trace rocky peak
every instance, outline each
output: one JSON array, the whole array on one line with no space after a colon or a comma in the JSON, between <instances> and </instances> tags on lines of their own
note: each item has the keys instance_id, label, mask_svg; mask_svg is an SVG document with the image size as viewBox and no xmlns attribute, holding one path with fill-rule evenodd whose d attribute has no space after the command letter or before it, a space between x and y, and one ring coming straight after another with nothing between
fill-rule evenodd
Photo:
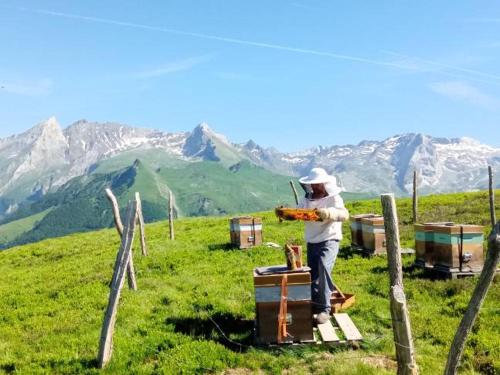
<instances>
[{"instance_id":1,"label":"rocky peak","mask_svg":"<svg viewBox=\"0 0 500 375\"><path fill-rule=\"evenodd\" d=\"M40 129L40 137L54 138L52 139L57 140L65 139L62 129L56 118L53 116L46 120L47 121L41 122L38 126L39 131Z\"/></svg>"},{"instance_id":2,"label":"rocky peak","mask_svg":"<svg viewBox=\"0 0 500 375\"><path fill-rule=\"evenodd\" d=\"M250 151L256 149L261 149L261 147L255 142L251 139L244 144L244 148Z\"/></svg>"},{"instance_id":3,"label":"rocky peak","mask_svg":"<svg viewBox=\"0 0 500 375\"><path fill-rule=\"evenodd\" d=\"M211 160L218 161L219 159L215 152L216 147L215 142L223 140L222 137L213 132L210 128L207 123L203 122L196 126L186 139L183 148L183 154L190 157L200 157L206 160Z\"/></svg>"},{"instance_id":4,"label":"rocky peak","mask_svg":"<svg viewBox=\"0 0 500 375\"><path fill-rule=\"evenodd\" d=\"M196 131L197 130L204 132L206 132L213 133L212 129L209 127L208 123L204 122L200 122L202 123L198 124L194 130Z\"/></svg>"},{"instance_id":5,"label":"rocky peak","mask_svg":"<svg viewBox=\"0 0 500 375\"><path fill-rule=\"evenodd\" d=\"M60 126L55 116L52 116L38 124L39 127L46 129L54 130L55 129L60 129Z\"/></svg>"},{"instance_id":6,"label":"rocky peak","mask_svg":"<svg viewBox=\"0 0 500 375\"><path fill-rule=\"evenodd\" d=\"M53 135L57 137L63 132L56 118L53 116L46 120L42 121L36 125L32 128L21 134L11 137L12 139L16 139L16 141L21 142L25 144L30 144L34 142L41 137L45 136L45 137Z\"/></svg>"}]
</instances>

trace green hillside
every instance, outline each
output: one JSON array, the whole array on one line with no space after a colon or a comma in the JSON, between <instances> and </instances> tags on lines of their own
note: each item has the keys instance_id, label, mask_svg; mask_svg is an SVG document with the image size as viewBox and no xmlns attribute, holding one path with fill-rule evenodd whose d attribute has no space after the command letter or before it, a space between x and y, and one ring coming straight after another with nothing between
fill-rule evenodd
<instances>
[{"instance_id":1,"label":"green hillside","mask_svg":"<svg viewBox=\"0 0 500 375\"><path fill-rule=\"evenodd\" d=\"M50 212L51 208L49 208L46 210L41 212L27 217L22 219L16 220L0 226L0 243L8 243L13 241L18 238L24 233L29 231L41 220Z\"/></svg>"},{"instance_id":2,"label":"green hillside","mask_svg":"<svg viewBox=\"0 0 500 375\"><path fill-rule=\"evenodd\" d=\"M290 177L278 175L245 161L239 163L227 168L221 163L208 161L192 163L185 163L144 153L145 159L132 159L137 154L130 152L115 158L109 159L97 166L91 174L72 179L57 191L49 194L37 202L21 206L16 213L0 224L5 224L15 221L23 224L23 230L12 230L13 225L9 226L9 236L2 235L2 226L0 225L0 249L53 237L110 227L112 223L110 205L105 195L105 189L110 186L122 206L139 191L141 195L146 223L166 219L169 190L173 192L175 199L175 207L177 216L196 216L219 215L270 209L280 204L291 205L293 198L289 184ZM345 199L360 198L362 194L345 193Z\"/></svg>"},{"instance_id":3,"label":"green hillside","mask_svg":"<svg viewBox=\"0 0 500 375\"><path fill-rule=\"evenodd\" d=\"M0 254L0 373L21 373L72 374L76 373L139 374L215 373L238 374L262 373L325 374L391 374L395 372L394 349L389 308L387 262L385 257L366 259L350 252L348 226L344 225L345 239L334 272L334 279L342 290L355 293L357 302L348 312L366 339L359 350L321 346L286 347L270 349L253 347L251 339L254 315L252 269L258 266L284 263L282 250L260 247L245 251L229 248L228 217L179 219L176 223L176 241L169 241L167 224L163 222L147 225L149 256L141 257L136 241L134 257L139 291L123 290L116 326L113 360L103 372L94 368L100 331L108 296L113 265L119 244L116 231L111 229L48 240L7 250ZM441 374L444 367L449 346L477 279L469 278L450 281L427 279L420 270L411 268L413 256L404 256L405 283L418 363L422 374ZM497 278L491 289L468 341L461 370L461 374L494 374L500 372L500 289ZM465 223L489 225L487 194L481 192L423 197L420 202L422 221L449 220ZM282 243L291 238L302 238L303 223L279 222L270 212L263 214L264 240ZM403 246L412 246L411 201L402 198L398 203ZM351 213L381 212L379 200L350 202L348 206ZM214 326L216 322L232 342L227 341Z\"/></svg>"}]
</instances>

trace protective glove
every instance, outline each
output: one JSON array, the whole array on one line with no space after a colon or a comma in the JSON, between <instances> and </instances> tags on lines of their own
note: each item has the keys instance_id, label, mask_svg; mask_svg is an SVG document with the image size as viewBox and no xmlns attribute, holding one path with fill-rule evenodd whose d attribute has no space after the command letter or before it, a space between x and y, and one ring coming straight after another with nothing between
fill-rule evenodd
<instances>
[{"instance_id":1,"label":"protective glove","mask_svg":"<svg viewBox=\"0 0 500 375\"><path fill-rule=\"evenodd\" d=\"M329 219L330 217L330 213L328 209L326 208L318 208L320 209L316 209L316 212L319 217L320 217L321 221L324 221Z\"/></svg>"},{"instance_id":2,"label":"protective glove","mask_svg":"<svg viewBox=\"0 0 500 375\"><path fill-rule=\"evenodd\" d=\"M322 221L330 220L335 221L344 221L348 220L349 216L347 209L343 208L336 208L332 207L328 208L320 208L315 210Z\"/></svg>"}]
</instances>

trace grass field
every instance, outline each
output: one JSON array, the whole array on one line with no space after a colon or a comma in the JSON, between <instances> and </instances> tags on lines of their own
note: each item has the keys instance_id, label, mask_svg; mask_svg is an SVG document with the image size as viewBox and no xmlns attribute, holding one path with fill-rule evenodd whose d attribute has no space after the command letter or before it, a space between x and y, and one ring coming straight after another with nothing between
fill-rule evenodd
<instances>
[{"instance_id":1,"label":"grass field","mask_svg":"<svg viewBox=\"0 0 500 375\"><path fill-rule=\"evenodd\" d=\"M24 233L29 231L52 210L48 209L31 216L22 219L16 220L0 226L0 244L4 243L8 243L14 240Z\"/></svg>"},{"instance_id":2,"label":"grass field","mask_svg":"<svg viewBox=\"0 0 500 375\"><path fill-rule=\"evenodd\" d=\"M149 256L143 258L136 243L134 256L139 290L135 292L125 289L121 298L116 328L112 361L103 372L95 368L100 330L108 296L113 264L120 243L114 230L77 234L10 249L0 253L0 373L62 373L147 374L208 373L245 374L255 373L322 374L395 374L394 349L388 299L387 261L385 257L366 259L350 252L348 226L344 225L345 239L334 272L334 279L342 290L355 294L357 303L347 311L366 339L359 350L321 346L284 347L272 350L252 347L254 308L252 269L257 266L284 263L282 250L260 247L244 251L229 248L228 218L185 218L176 222L176 241L168 241L168 225L164 222L147 225ZM444 367L449 346L477 279L471 278L448 281L427 279L420 270L412 268L413 256L404 256L404 281L409 307L418 363L422 374L441 374ZM462 374L495 374L500 372L500 289L497 278L491 289L468 341L461 369ZM464 223L489 225L487 194L481 192L423 197L420 201L421 221L448 220ZM264 241L282 243L291 238L302 239L303 224L290 222L279 224L272 213L260 213L264 222ZM410 200L401 198L398 202L403 247L413 247ZM349 202L350 213L382 212L378 200ZM228 337L241 345L228 342L214 326L215 321Z\"/></svg>"}]
</instances>

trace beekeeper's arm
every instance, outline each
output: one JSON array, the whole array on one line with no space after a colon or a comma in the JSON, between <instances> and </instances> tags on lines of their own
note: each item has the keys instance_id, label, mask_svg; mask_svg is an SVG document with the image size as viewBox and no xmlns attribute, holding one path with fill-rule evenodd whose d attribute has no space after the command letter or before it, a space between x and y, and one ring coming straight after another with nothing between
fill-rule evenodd
<instances>
[{"instance_id":1,"label":"beekeeper's arm","mask_svg":"<svg viewBox=\"0 0 500 375\"><path fill-rule=\"evenodd\" d=\"M342 197L340 195L336 195L332 198L334 198L334 202L333 207L321 208L317 209L318 214L323 221L338 221L340 222L349 220L349 213L345 207Z\"/></svg>"}]
</instances>

